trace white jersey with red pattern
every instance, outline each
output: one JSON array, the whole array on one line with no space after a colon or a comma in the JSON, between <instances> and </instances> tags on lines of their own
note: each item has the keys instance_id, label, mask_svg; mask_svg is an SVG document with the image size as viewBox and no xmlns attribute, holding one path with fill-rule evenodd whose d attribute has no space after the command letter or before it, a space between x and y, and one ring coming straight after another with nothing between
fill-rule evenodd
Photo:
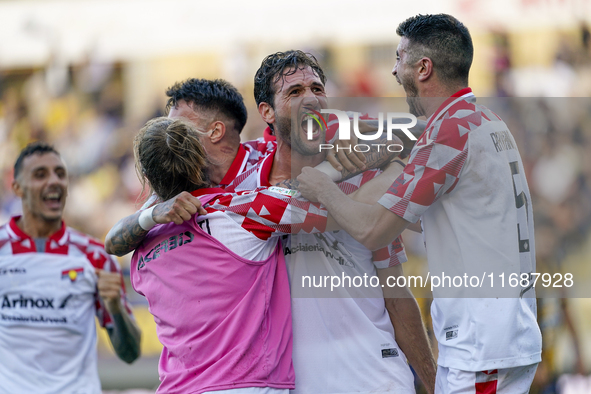
<instances>
[{"instance_id":1,"label":"white jersey with red pattern","mask_svg":"<svg viewBox=\"0 0 591 394\"><path fill-rule=\"evenodd\" d=\"M37 252L35 241L16 226L17 216L0 228L0 383L0 393L12 394L19 393L94 393L101 393L97 367L95 314L104 328L112 325L111 317L97 295L97 279L95 268L111 272L121 272L117 262L104 251L103 245L86 235L65 226L46 240L44 252ZM122 300L130 314L125 295L122 290Z\"/></svg>"},{"instance_id":2,"label":"white jersey with red pattern","mask_svg":"<svg viewBox=\"0 0 591 394\"><path fill-rule=\"evenodd\" d=\"M204 207L208 214L197 216L197 223L201 229L218 240L226 247L234 253L246 259L256 261L268 258L276 248L278 237L293 233L319 233L325 231L327 220L327 211L317 203L312 203L300 197L292 197L291 190L277 187L268 188L264 187L252 190L229 193L227 189L215 188L203 188L192 193L197 196L208 194L219 194ZM277 237L271 243L271 237Z\"/></svg>"},{"instance_id":3,"label":"white jersey with red pattern","mask_svg":"<svg viewBox=\"0 0 591 394\"><path fill-rule=\"evenodd\" d=\"M485 287L492 291L502 290L499 275L503 273L507 279L511 273L528 274L535 271L535 248L531 200L522 162L514 140L505 123L488 108L476 104L471 90L467 87L448 99L431 117L424 133L416 143L405 170L378 203L409 222L416 222L421 216L423 227L430 273L441 278L443 273L450 278L456 276L485 278ZM541 360L541 335L536 319L536 300L533 288L509 287L507 282L500 297L479 298L475 290L465 286L452 286L451 281L445 289L436 289L431 310L434 329L439 345L439 366L468 371L478 371L535 364ZM491 289L489 274L496 280Z\"/></svg>"},{"instance_id":4,"label":"white jersey with red pattern","mask_svg":"<svg viewBox=\"0 0 591 394\"><path fill-rule=\"evenodd\" d=\"M294 393L334 394L353 393L414 393L414 379L403 353L395 341L393 328L385 305L381 288L369 286L363 289L351 286L330 292L330 281L327 288L302 288L303 277L318 278L327 276L359 278L376 276L376 269L389 267L407 260L402 244L371 253L343 230L318 234L300 234L287 236L284 241L284 250L291 284L294 339L293 359L296 376L296 387ZM271 152L254 168L239 176L226 190L246 190L269 186L269 176L275 152ZM371 170L338 184L347 193L351 193L378 174L379 170Z\"/></svg>"},{"instance_id":5,"label":"white jersey with red pattern","mask_svg":"<svg viewBox=\"0 0 591 394\"><path fill-rule=\"evenodd\" d=\"M274 137L270 136L266 138L262 137L254 140L241 143L237 154L230 168L218 186L223 188L233 182L238 175L250 169L269 154L275 150L277 145Z\"/></svg>"}]
</instances>

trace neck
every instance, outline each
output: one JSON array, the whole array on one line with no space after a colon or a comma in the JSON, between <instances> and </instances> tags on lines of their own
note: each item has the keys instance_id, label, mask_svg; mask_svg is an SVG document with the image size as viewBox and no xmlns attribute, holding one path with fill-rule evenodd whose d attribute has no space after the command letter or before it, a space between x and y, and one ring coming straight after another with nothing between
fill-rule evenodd
<instances>
[{"instance_id":1,"label":"neck","mask_svg":"<svg viewBox=\"0 0 591 394\"><path fill-rule=\"evenodd\" d=\"M209 154L209 160L211 164L209 172L209 177L212 184L218 185L223 179L230 168L238 152L238 146L232 147L228 145L224 145L217 151L215 153Z\"/></svg>"},{"instance_id":2,"label":"neck","mask_svg":"<svg viewBox=\"0 0 591 394\"><path fill-rule=\"evenodd\" d=\"M54 220L49 221L39 217L37 217L29 213L23 213L23 214L16 223L19 228L25 233L31 237L36 238L48 237L60 230L61 226L61 218Z\"/></svg>"},{"instance_id":3,"label":"neck","mask_svg":"<svg viewBox=\"0 0 591 394\"><path fill-rule=\"evenodd\" d=\"M425 116L428 118L434 114L437 110L447 99L460 90L467 87L462 84L456 84L448 86L438 84L424 87L422 90L419 90L419 95L421 103Z\"/></svg>"},{"instance_id":4,"label":"neck","mask_svg":"<svg viewBox=\"0 0 591 394\"><path fill-rule=\"evenodd\" d=\"M301 173L303 167L308 166L313 167L321 163L324 159L326 155L325 152L310 156L305 156L293 151L289 145L280 139L277 139L277 151L275 155L269 179L270 184L274 185L285 180L294 178Z\"/></svg>"}]
</instances>

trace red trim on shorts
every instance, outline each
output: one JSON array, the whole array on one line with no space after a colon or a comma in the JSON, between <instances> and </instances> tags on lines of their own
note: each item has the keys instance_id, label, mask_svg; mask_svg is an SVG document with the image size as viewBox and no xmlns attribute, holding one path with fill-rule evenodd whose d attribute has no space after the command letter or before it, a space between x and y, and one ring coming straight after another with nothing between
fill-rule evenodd
<instances>
[{"instance_id":1,"label":"red trim on shorts","mask_svg":"<svg viewBox=\"0 0 591 394\"><path fill-rule=\"evenodd\" d=\"M497 392L497 385L498 381L497 379L486 382L479 383L475 383L475 394L496 394ZM484 373L488 375L496 374L498 370L493 370L495 371L486 372L488 371L481 371Z\"/></svg>"}]
</instances>

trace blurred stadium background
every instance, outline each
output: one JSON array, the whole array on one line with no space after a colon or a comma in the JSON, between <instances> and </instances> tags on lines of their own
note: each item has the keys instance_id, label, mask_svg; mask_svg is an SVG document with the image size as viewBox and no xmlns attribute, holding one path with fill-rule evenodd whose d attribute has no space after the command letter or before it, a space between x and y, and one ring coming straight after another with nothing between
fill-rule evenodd
<instances>
[{"instance_id":1,"label":"blurred stadium background","mask_svg":"<svg viewBox=\"0 0 591 394\"><path fill-rule=\"evenodd\" d=\"M189 77L227 79L241 90L249 111L249 119L242 136L244 140L260 137L264 128L256 109L252 92L254 74L264 56L276 51L298 48L315 54L328 75L328 96L404 97L404 92L391 75L398 38L394 32L400 21L418 13L450 13L465 23L472 32L476 52L469 83L479 97L507 97L503 116L518 140L534 199L538 263L540 271L573 273L575 282L591 284L591 91L591 0L482 0L362 1L302 1L287 3L268 0L209 2L189 0L50 0L28 1L0 1L0 223L20 211L20 203L11 192L12 166L20 148L37 139L53 142L68 163L71 179L70 194L66 210L69 225L102 239L115 221L137 210L140 187L134 171L131 139L148 118L164 114L165 88ZM591 298L543 299L538 307L544 336L544 356L532 392L552 393L562 386L562 393L591 393L591 380L573 377L591 373ZM114 357L104 333L99 337L100 371L104 389L111 393L134 389L126 392L153 392L157 384L157 361L161 348L155 333L155 325L143 299L126 285L143 333L142 358L129 367ZM427 272L420 239L409 234L405 239L412 261L404 266L407 273ZM417 293L428 323L429 293ZM128 276L129 256L120 260Z\"/></svg>"}]
</instances>

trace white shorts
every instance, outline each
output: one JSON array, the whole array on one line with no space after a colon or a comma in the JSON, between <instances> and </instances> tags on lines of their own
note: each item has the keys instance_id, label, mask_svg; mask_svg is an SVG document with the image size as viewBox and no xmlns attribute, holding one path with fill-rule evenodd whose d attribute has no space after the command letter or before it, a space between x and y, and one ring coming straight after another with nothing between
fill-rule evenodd
<instances>
[{"instance_id":1,"label":"white shorts","mask_svg":"<svg viewBox=\"0 0 591 394\"><path fill-rule=\"evenodd\" d=\"M526 394L528 393L536 371L538 363L533 365L523 366L512 368L475 372L471 371L465 371L439 366L437 370L435 389L435 394Z\"/></svg>"}]
</instances>

